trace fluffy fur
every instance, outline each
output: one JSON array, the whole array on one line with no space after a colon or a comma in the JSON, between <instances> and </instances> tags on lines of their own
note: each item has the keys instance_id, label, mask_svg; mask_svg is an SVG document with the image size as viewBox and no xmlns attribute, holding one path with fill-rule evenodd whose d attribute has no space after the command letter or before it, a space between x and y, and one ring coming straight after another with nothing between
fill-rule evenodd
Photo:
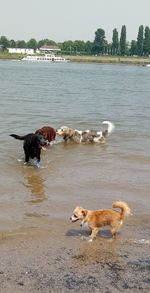
<instances>
[{"instance_id":1,"label":"fluffy fur","mask_svg":"<svg viewBox=\"0 0 150 293\"><path fill-rule=\"evenodd\" d=\"M24 141L23 146L24 151L25 155L25 162L28 163L30 158L32 159L36 158L39 163L40 161L41 149L45 147L46 147L47 143L43 136L32 133L22 136L20 136L15 134L11 134L10 136L16 139L22 140Z\"/></svg>"},{"instance_id":2,"label":"fluffy fur","mask_svg":"<svg viewBox=\"0 0 150 293\"><path fill-rule=\"evenodd\" d=\"M70 128L66 126L64 126L57 130L56 133L64 139L64 141L68 141L69 140L77 143L88 142L96 142L105 143L106 139L107 136L111 134L114 130L114 128L115 128L113 123L109 121L104 121L101 123L109 125L108 126L108 127L105 131L87 130L82 131L75 129Z\"/></svg>"},{"instance_id":3,"label":"fluffy fur","mask_svg":"<svg viewBox=\"0 0 150 293\"><path fill-rule=\"evenodd\" d=\"M123 223L123 219L130 214L130 209L126 203L121 201L117 201L113 203L112 207L115 208L119 208L120 212L112 209L102 210L96 210L94 211L85 209L77 206L74 211L73 214L70 219L73 222L77 222L75 221L81 220L81 227L86 222L91 231L90 239L92 240L97 237L96 236L100 228L104 226L110 226L111 228L112 237L115 238L117 233L122 225Z\"/></svg>"},{"instance_id":4,"label":"fluffy fur","mask_svg":"<svg viewBox=\"0 0 150 293\"><path fill-rule=\"evenodd\" d=\"M49 126L45 126L41 128L36 130L35 134L39 134L43 136L49 143L54 141L56 136L56 130L53 128Z\"/></svg>"}]
</instances>

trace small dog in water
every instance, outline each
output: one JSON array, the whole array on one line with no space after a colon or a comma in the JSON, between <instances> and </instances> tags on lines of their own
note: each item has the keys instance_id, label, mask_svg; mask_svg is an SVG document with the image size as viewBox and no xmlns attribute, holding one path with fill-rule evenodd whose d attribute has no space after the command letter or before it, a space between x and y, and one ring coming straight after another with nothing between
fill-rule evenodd
<instances>
[{"instance_id":1,"label":"small dog in water","mask_svg":"<svg viewBox=\"0 0 150 293\"><path fill-rule=\"evenodd\" d=\"M10 136L16 139L22 140L24 141L23 146L24 151L25 155L25 163L28 163L30 158L33 159L35 158L36 160L36 166L39 167L40 167L40 161L41 149L44 149L45 151L47 144L47 142L42 135L34 134L35 133L31 133L23 136L21 136L14 134L10 134Z\"/></svg>"},{"instance_id":2,"label":"small dog in water","mask_svg":"<svg viewBox=\"0 0 150 293\"><path fill-rule=\"evenodd\" d=\"M127 216L131 214L130 209L126 203L122 201L117 201L113 203L112 207L121 209L121 211L116 211L112 209L100 210L96 210L94 211L85 209L81 207L76 207L70 219L73 222L77 222L75 221L81 220L81 224L79 225L83 226L86 223L90 229L91 233L89 240L90 241L97 237L96 236L100 228L104 226L110 226L111 228L112 238L115 238L117 233L122 225L123 223L123 219Z\"/></svg>"},{"instance_id":3,"label":"small dog in water","mask_svg":"<svg viewBox=\"0 0 150 293\"><path fill-rule=\"evenodd\" d=\"M73 142L80 143L91 143L89 142L105 143L106 141L106 137L110 135L114 130L115 127L113 123L109 121L104 121L101 123L109 125L107 129L103 131L89 130L79 130L70 128L66 126L63 126L55 132L62 137L65 142L66 142L69 140Z\"/></svg>"}]
</instances>

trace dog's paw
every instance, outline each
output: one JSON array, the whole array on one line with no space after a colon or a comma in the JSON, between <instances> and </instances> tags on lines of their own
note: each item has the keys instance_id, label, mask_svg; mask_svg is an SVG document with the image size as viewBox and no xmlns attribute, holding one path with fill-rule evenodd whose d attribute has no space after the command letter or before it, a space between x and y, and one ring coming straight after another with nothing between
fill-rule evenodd
<instances>
[{"instance_id":1,"label":"dog's paw","mask_svg":"<svg viewBox=\"0 0 150 293\"><path fill-rule=\"evenodd\" d=\"M91 238L89 238L88 242L92 242L94 240Z\"/></svg>"},{"instance_id":2,"label":"dog's paw","mask_svg":"<svg viewBox=\"0 0 150 293\"><path fill-rule=\"evenodd\" d=\"M40 161L39 160L35 160L35 166L38 168L40 168Z\"/></svg>"},{"instance_id":3,"label":"dog's paw","mask_svg":"<svg viewBox=\"0 0 150 293\"><path fill-rule=\"evenodd\" d=\"M84 240L89 241L87 242L92 242L94 240L90 237L82 236L81 239Z\"/></svg>"}]
</instances>

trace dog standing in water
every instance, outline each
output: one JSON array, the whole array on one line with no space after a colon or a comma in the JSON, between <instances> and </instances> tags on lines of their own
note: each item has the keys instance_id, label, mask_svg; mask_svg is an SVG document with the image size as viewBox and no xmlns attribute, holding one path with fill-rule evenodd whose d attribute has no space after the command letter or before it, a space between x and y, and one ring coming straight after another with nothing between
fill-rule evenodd
<instances>
[{"instance_id":1,"label":"dog standing in water","mask_svg":"<svg viewBox=\"0 0 150 293\"><path fill-rule=\"evenodd\" d=\"M89 130L85 130L81 131L76 129L70 128L66 126L63 126L55 132L63 138L66 142L70 140L70 141L78 143L87 143L91 142L104 143L106 142L106 137L110 135L114 130L115 127L113 123L109 121L104 121L101 123L109 125L107 129L103 131Z\"/></svg>"},{"instance_id":2,"label":"dog standing in water","mask_svg":"<svg viewBox=\"0 0 150 293\"><path fill-rule=\"evenodd\" d=\"M21 136L14 134L9 135L14 138L19 140L23 140L23 147L25 155L25 163L28 163L30 158L33 159L35 158L36 160L36 166L39 167L40 167L41 151L41 149L46 149L47 143L43 136L37 134L31 133L28 134L23 136Z\"/></svg>"},{"instance_id":3,"label":"dog standing in water","mask_svg":"<svg viewBox=\"0 0 150 293\"><path fill-rule=\"evenodd\" d=\"M117 201L113 203L112 207L114 208L118 208L122 211L116 211L112 209L100 210L93 210L95 211L85 209L81 207L76 207L70 219L73 222L77 222L75 221L81 220L81 224L79 225L83 226L85 224L87 224L91 232L90 239L91 242L96 236L100 228L104 226L110 226L111 228L112 238L115 238L117 233L122 225L123 223L123 219L127 216L131 214L130 209L126 203L122 201Z\"/></svg>"}]
</instances>

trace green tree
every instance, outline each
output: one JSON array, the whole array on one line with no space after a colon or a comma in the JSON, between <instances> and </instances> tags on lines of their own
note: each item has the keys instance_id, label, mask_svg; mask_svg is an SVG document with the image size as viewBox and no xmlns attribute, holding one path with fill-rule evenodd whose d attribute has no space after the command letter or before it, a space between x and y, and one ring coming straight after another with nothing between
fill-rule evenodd
<instances>
[{"instance_id":1,"label":"green tree","mask_svg":"<svg viewBox=\"0 0 150 293\"><path fill-rule=\"evenodd\" d=\"M145 31L143 43L143 51L144 55L147 55L147 57L150 53L150 29L147 25L145 28Z\"/></svg>"},{"instance_id":2,"label":"green tree","mask_svg":"<svg viewBox=\"0 0 150 293\"><path fill-rule=\"evenodd\" d=\"M55 44L57 43L52 40L47 39L43 39L41 40L37 43L37 47L39 48L46 45L48 46L53 45L57 45Z\"/></svg>"},{"instance_id":3,"label":"green tree","mask_svg":"<svg viewBox=\"0 0 150 293\"><path fill-rule=\"evenodd\" d=\"M112 55L114 55L118 54L119 45L118 32L116 28L113 30L112 43Z\"/></svg>"},{"instance_id":4,"label":"green tree","mask_svg":"<svg viewBox=\"0 0 150 293\"><path fill-rule=\"evenodd\" d=\"M120 53L122 56L126 55L126 27L124 24L121 29L120 44Z\"/></svg>"},{"instance_id":5,"label":"green tree","mask_svg":"<svg viewBox=\"0 0 150 293\"><path fill-rule=\"evenodd\" d=\"M18 40L16 43L17 48L26 48L26 42L23 40Z\"/></svg>"},{"instance_id":6,"label":"green tree","mask_svg":"<svg viewBox=\"0 0 150 293\"><path fill-rule=\"evenodd\" d=\"M5 36L1 36L0 41L0 45L2 45L4 50L9 47L9 41Z\"/></svg>"},{"instance_id":7,"label":"green tree","mask_svg":"<svg viewBox=\"0 0 150 293\"><path fill-rule=\"evenodd\" d=\"M76 55L77 54L81 54L85 52L85 45L84 41L78 40L77 39L74 43L74 47Z\"/></svg>"},{"instance_id":8,"label":"green tree","mask_svg":"<svg viewBox=\"0 0 150 293\"><path fill-rule=\"evenodd\" d=\"M15 40L11 39L13 40L10 40L9 44L10 42L10 48L16 48L16 44Z\"/></svg>"},{"instance_id":9,"label":"green tree","mask_svg":"<svg viewBox=\"0 0 150 293\"><path fill-rule=\"evenodd\" d=\"M137 55L137 42L134 40L131 41L130 54L131 56L136 55Z\"/></svg>"},{"instance_id":10,"label":"green tree","mask_svg":"<svg viewBox=\"0 0 150 293\"><path fill-rule=\"evenodd\" d=\"M144 29L142 24L141 26L139 26L138 34L137 39L137 52L138 56L142 56L143 54L143 39Z\"/></svg>"},{"instance_id":11,"label":"green tree","mask_svg":"<svg viewBox=\"0 0 150 293\"><path fill-rule=\"evenodd\" d=\"M66 41L62 43L62 52L63 50L66 54L70 54L70 55L74 53L74 48L73 41L69 40L70 41Z\"/></svg>"},{"instance_id":12,"label":"green tree","mask_svg":"<svg viewBox=\"0 0 150 293\"><path fill-rule=\"evenodd\" d=\"M28 41L26 46L28 47L26 48L30 48L36 50L37 48L37 41L33 38Z\"/></svg>"},{"instance_id":13,"label":"green tree","mask_svg":"<svg viewBox=\"0 0 150 293\"><path fill-rule=\"evenodd\" d=\"M105 36L105 31L103 29L99 28L95 33L95 37L92 50L92 53L97 54L101 53L102 54L104 53L106 45Z\"/></svg>"},{"instance_id":14,"label":"green tree","mask_svg":"<svg viewBox=\"0 0 150 293\"><path fill-rule=\"evenodd\" d=\"M94 42L87 41L85 44L85 53L90 55L92 51L93 43Z\"/></svg>"}]
</instances>

